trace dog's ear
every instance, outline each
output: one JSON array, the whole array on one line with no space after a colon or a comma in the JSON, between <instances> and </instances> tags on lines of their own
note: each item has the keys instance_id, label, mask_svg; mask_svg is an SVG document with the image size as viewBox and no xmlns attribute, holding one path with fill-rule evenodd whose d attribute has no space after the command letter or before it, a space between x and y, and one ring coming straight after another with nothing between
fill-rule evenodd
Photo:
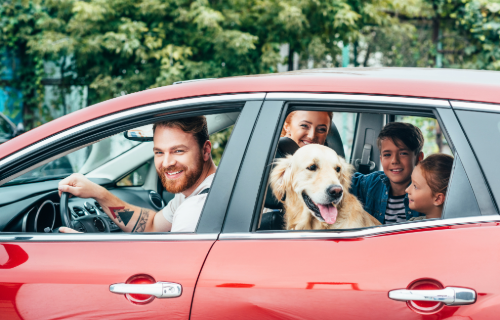
<instances>
[{"instance_id":1,"label":"dog's ear","mask_svg":"<svg viewBox=\"0 0 500 320\"><path fill-rule=\"evenodd\" d=\"M349 190L351 186L351 181L353 170L354 172L354 167L350 164L346 162L344 158L339 156L340 157L338 157L341 163L340 179L339 179L342 185L345 190Z\"/></svg>"},{"instance_id":2,"label":"dog's ear","mask_svg":"<svg viewBox=\"0 0 500 320\"><path fill-rule=\"evenodd\" d=\"M292 157L293 156L289 155L285 158L283 158L276 161L275 166L271 173L270 178L270 185L275 196L280 202L284 202L285 194L286 190L286 186L289 185L291 178L291 173Z\"/></svg>"}]
</instances>

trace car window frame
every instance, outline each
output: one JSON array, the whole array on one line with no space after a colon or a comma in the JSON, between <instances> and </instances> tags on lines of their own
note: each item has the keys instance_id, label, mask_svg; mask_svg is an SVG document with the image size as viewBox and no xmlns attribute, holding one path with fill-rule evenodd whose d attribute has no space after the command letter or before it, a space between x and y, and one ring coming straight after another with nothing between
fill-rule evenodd
<instances>
[{"instance_id":1,"label":"car window frame","mask_svg":"<svg viewBox=\"0 0 500 320\"><path fill-rule=\"evenodd\" d=\"M495 193L491 183L489 181L493 182L494 177L491 176L491 165L486 162L485 153L478 146L474 146L474 142L470 131L470 123L467 123L467 113L472 112L477 115L490 114L500 115L500 104L491 104L462 101L451 101L450 103L465 134L466 135L470 145L477 160L481 171L483 173L488 184L491 195L494 199L498 211L498 200L499 202L498 192ZM490 172L490 176L489 178L486 172ZM474 140L477 144L477 139Z\"/></svg>"},{"instance_id":2,"label":"car window frame","mask_svg":"<svg viewBox=\"0 0 500 320\"><path fill-rule=\"evenodd\" d=\"M222 208L224 199L229 200L227 194L231 192L234 181L246 149L246 145L250 139L258 115L266 93L253 93L251 94L237 94L185 99L138 107L132 110L136 116L136 121L129 121L130 110L121 113L127 113L127 117L121 117L122 122L116 121L117 113L90 122L97 122L96 127L92 127L89 123L81 124L68 130L70 134L66 136L63 131L56 146L52 146L54 152L47 154L47 146L39 142L34 157L42 161L49 160L54 157L52 153L57 152L63 154L75 148L74 144L88 145L90 139L97 141L103 138L146 123L151 123L151 118L155 116L155 121L226 112L239 111L240 115L237 120L221 161L200 217L197 230L193 233L117 233L95 234L86 233L82 234L52 234L0 233L0 241L106 241L157 240L215 240L220 232L226 211ZM3 159L0 163L7 164L9 168L15 167L15 163L22 159L23 154L19 152ZM64 142L75 138L78 134L82 135L71 146ZM16 169L21 172L27 170L20 168ZM85 134L94 133L90 137ZM11 168L10 176L14 175ZM0 170L5 175L6 170ZM115 124L110 128L111 123Z\"/></svg>"},{"instance_id":3,"label":"car window frame","mask_svg":"<svg viewBox=\"0 0 500 320\"><path fill-rule=\"evenodd\" d=\"M270 103L281 103L283 111L273 119L258 119L257 128L262 121L279 123L271 130L267 130L268 139L264 141L250 141L249 148L254 143L262 146L262 154L269 148L268 153L262 156L268 158L266 165L273 159L276 151L278 134L287 114L293 110L294 104L304 106L304 102L311 106L309 110L320 111L324 110L331 111L340 111L360 113L365 112L371 112L420 116L428 116L432 114L438 121L449 144L452 151L456 152L455 143L458 142L462 144L461 137L451 139L447 127L442 120L443 110L453 112L448 100L378 96L306 93L295 94L291 93L280 93L276 94L268 94L262 108L262 114L266 111ZM255 174L254 180L260 179L258 198L254 199L245 199L241 195L255 194L255 190L243 190L248 187L248 181L244 184L239 176L233 194L241 196L231 199L222 233L220 239L231 239L246 238L254 236L258 238L266 238L265 234L278 234L278 236L270 236L277 239L281 235L286 238L300 238L302 233L316 237L323 233L323 237L350 237L348 233L353 232L352 237L361 234L376 234L390 230L401 230L419 228L423 226L439 226L458 223L470 223L477 221L495 221L500 220L498 213L485 215L478 217L472 217L449 219L441 219L433 221L418 221L386 226L366 228L361 230L307 231L274 230L266 231L256 231L265 193L265 189L268 179L270 170L266 169L261 176ZM465 168L466 172L474 165L470 162ZM461 144L461 150L467 157L467 151ZM251 165L243 163L241 171L246 171L245 166ZM295 236L287 236L283 234L292 232ZM259 168L254 166L254 172L258 172ZM250 215L248 207L253 207ZM246 217L236 215L248 215ZM242 205L238 207L239 201Z\"/></svg>"}]
</instances>

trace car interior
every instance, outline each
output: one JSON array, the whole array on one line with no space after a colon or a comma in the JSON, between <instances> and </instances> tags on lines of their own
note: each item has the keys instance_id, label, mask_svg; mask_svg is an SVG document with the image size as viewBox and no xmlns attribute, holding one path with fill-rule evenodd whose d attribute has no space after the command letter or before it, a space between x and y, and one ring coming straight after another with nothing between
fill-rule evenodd
<instances>
[{"instance_id":1,"label":"car interior","mask_svg":"<svg viewBox=\"0 0 500 320\"><path fill-rule=\"evenodd\" d=\"M377 171L382 170L377 143L377 136L386 123L397 121L412 123L421 129L425 139L424 151L424 157L437 152L453 155L453 146L448 143L445 136L442 132L435 116L431 113L426 114L406 113L390 114L385 112L377 113L348 113L332 109L334 116L327 136L325 145L347 160L351 164L356 172L367 174ZM266 232L280 230L284 230L284 211L282 203L275 198L268 181L262 210L255 230ZM297 144L285 137L280 137L276 147L276 152L273 162L295 152L298 148ZM300 110L299 106L292 110ZM312 107L306 110L314 110ZM323 108L321 112L327 110ZM270 164L271 169L274 164Z\"/></svg>"},{"instance_id":2,"label":"car interior","mask_svg":"<svg viewBox=\"0 0 500 320\"><path fill-rule=\"evenodd\" d=\"M139 127L132 127L128 130L83 146L75 152L61 154L57 159L46 162L0 186L0 192L4 195L0 199L0 232L56 232L58 227L69 223L66 219L78 220L91 217L98 219L102 223L84 224L76 224L75 228L83 232L121 232L120 228L113 223L94 199L72 198L60 200L57 189L59 181L72 173L78 172L83 174L92 181L105 187L122 200L134 205L156 211L160 210L174 197L163 188L157 175L153 160L152 124ZM447 142L446 131L441 129L436 115L431 112L415 112L403 110L397 113L390 113L386 110L365 112L353 112L352 106L348 111L322 107L321 111L333 111L333 119L327 136L325 145L333 150L353 166L355 171L367 174L382 169L376 139L383 126L389 122L398 121L412 123L421 129L426 140L423 151L425 156L438 152L454 155L453 146ZM208 129L213 146L212 155L217 166L233 127L239 115L239 111L207 115ZM270 188L265 183L262 199L262 209L256 222L254 231L284 231L283 205L273 196ZM295 152L297 146L285 138L276 138L275 157L270 159L268 171L264 173L264 179L268 179L274 160ZM448 194L442 218L454 217L448 213L454 205L449 201L449 197L464 197L464 190L450 188ZM459 159L455 158L454 170L452 174L457 182L467 178ZM469 215L480 215L476 200L472 198ZM314 106L306 106L288 110L315 110ZM67 212L67 217L61 212Z\"/></svg>"},{"instance_id":3,"label":"car interior","mask_svg":"<svg viewBox=\"0 0 500 320\"><path fill-rule=\"evenodd\" d=\"M73 173L81 173L94 182L105 187L115 195L128 203L155 211L161 210L174 196L166 191L158 178L153 159L152 124L137 128L133 128L83 147L69 154L62 154L57 158L25 173L0 186L0 232L33 232L37 233L56 232L59 227L63 226L66 218L62 211L70 213L72 221L83 220L72 227L82 232L121 232L120 228L109 219L98 202L94 200L75 197L60 199L57 189L59 181ZM212 154L217 166L233 127L238 118L239 112L206 115L209 135L212 142ZM93 223L85 223L90 218L94 218Z\"/></svg>"}]
</instances>

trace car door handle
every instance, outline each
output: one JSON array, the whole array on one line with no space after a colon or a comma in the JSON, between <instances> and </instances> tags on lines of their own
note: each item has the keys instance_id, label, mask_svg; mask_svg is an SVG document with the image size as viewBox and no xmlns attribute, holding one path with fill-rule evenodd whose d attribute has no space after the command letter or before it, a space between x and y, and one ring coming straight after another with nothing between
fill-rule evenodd
<instances>
[{"instance_id":1,"label":"car door handle","mask_svg":"<svg viewBox=\"0 0 500 320\"><path fill-rule=\"evenodd\" d=\"M441 290L410 290L402 289L389 291L389 298L398 301L430 301L441 302L447 305L465 305L474 303L476 300L476 293L474 290L470 289L454 287L447 287Z\"/></svg>"},{"instance_id":2,"label":"car door handle","mask_svg":"<svg viewBox=\"0 0 500 320\"><path fill-rule=\"evenodd\" d=\"M139 294L152 295L158 298L173 298L181 296L182 292L182 287L180 284L167 282L158 282L151 284L133 284L119 283L110 285L109 290L114 293L121 294Z\"/></svg>"}]
</instances>

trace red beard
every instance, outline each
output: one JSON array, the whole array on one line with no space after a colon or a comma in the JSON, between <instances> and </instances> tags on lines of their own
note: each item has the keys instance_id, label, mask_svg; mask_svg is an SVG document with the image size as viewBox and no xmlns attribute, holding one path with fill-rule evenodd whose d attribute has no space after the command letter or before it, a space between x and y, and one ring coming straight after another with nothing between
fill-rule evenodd
<instances>
[{"instance_id":1,"label":"red beard","mask_svg":"<svg viewBox=\"0 0 500 320\"><path fill-rule=\"evenodd\" d=\"M174 166L170 166L166 168L160 167L157 171L163 185L167 191L174 194L183 192L193 186L200 177L203 169L204 162L202 157L199 158L201 159L197 162L195 167L189 168L183 165L178 164ZM183 171L183 177L173 180L167 178L166 175L167 172L176 172L179 171Z\"/></svg>"}]
</instances>

